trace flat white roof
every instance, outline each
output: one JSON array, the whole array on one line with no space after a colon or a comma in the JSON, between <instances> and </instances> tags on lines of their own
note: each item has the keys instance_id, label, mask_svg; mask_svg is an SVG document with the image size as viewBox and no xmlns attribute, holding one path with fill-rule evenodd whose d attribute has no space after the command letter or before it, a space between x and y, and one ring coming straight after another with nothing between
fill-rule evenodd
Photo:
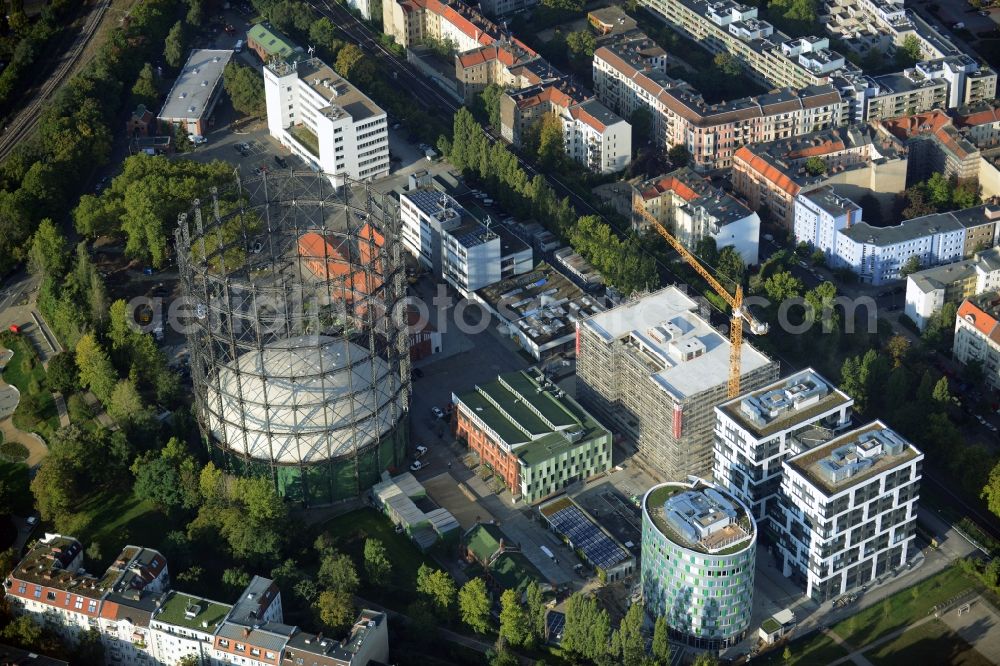
<instances>
[{"instance_id":1,"label":"flat white roof","mask_svg":"<svg viewBox=\"0 0 1000 666\"><path fill-rule=\"evenodd\" d=\"M166 119L200 119L204 115L214 92L221 81L224 70L233 55L233 50L203 50L192 50L170 92L157 118Z\"/></svg>"},{"instance_id":2,"label":"flat white roof","mask_svg":"<svg viewBox=\"0 0 1000 666\"><path fill-rule=\"evenodd\" d=\"M673 285L659 291L584 320L581 324L593 330L609 344L615 340L623 340L633 345L647 358L651 381L680 401L728 382L730 346L729 340L713 328L707 321L696 314L697 303ZM770 359L744 341L741 352L743 375L773 363Z\"/></svg>"}]
</instances>

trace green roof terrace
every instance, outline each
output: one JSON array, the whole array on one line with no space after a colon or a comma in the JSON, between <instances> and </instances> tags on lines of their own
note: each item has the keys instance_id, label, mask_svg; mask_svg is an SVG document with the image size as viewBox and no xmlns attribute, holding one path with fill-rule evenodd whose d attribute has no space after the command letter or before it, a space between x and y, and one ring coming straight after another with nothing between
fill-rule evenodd
<instances>
[{"instance_id":1,"label":"green roof terrace","mask_svg":"<svg viewBox=\"0 0 1000 666\"><path fill-rule=\"evenodd\" d=\"M473 390L458 397L458 401L508 445L515 448L514 453L529 465L540 462L589 440L609 434L607 430L570 397L557 387L543 383L541 377L533 372L521 371L501 375L494 381L478 386Z\"/></svg>"},{"instance_id":2,"label":"green roof terrace","mask_svg":"<svg viewBox=\"0 0 1000 666\"><path fill-rule=\"evenodd\" d=\"M232 606L173 591L169 596L158 611L154 614L154 621L189 629L214 633L215 629L225 618L232 608Z\"/></svg>"}]
</instances>

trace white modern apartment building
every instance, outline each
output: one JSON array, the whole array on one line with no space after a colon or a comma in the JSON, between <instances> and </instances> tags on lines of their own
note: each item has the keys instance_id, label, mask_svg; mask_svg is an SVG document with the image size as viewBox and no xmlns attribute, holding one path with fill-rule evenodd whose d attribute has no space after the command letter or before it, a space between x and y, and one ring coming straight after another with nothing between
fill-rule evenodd
<instances>
[{"instance_id":1,"label":"white modern apartment building","mask_svg":"<svg viewBox=\"0 0 1000 666\"><path fill-rule=\"evenodd\" d=\"M403 245L414 257L465 296L502 280L531 271L533 267L532 248L502 225L478 220L447 193L427 188L418 188L400 194L400 209Z\"/></svg>"},{"instance_id":2,"label":"white modern apartment building","mask_svg":"<svg viewBox=\"0 0 1000 666\"><path fill-rule=\"evenodd\" d=\"M762 95L713 104L706 103L699 92L688 84L665 75L664 52L641 33L626 35L596 49L593 62L594 91L601 101L618 114L627 117L642 107L651 114L654 142L664 150L677 145L685 146L692 157L692 165L699 171L732 167L734 152L745 144L774 141L838 127L846 121L848 106L832 85L808 86L797 89L785 88Z\"/></svg>"},{"instance_id":3,"label":"white modern apartment building","mask_svg":"<svg viewBox=\"0 0 1000 666\"><path fill-rule=\"evenodd\" d=\"M668 227L685 246L693 250L702 239L712 238L719 250L725 247L733 247L747 265L756 265L758 261L760 222L759 216L734 197L711 185L710 181L686 167L646 181L636 187L636 202L655 218Z\"/></svg>"},{"instance_id":4,"label":"white modern apartment building","mask_svg":"<svg viewBox=\"0 0 1000 666\"><path fill-rule=\"evenodd\" d=\"M329 175L336 185L338 176L359 180L368 180L387 175L389 171L389 151L386 113L359 90L317 58L291 62L276 60L263 65L268 127L271 135L305 161L312 169Z\"/></svg>"},{"instance_id":5,"label":"white modern apartment building","mask_svg":"<svg viewBox=\"0 0 1000 666\"><path fill-rule=\"evenodd\" d=\"M906 563L913 553L923 453L882 423L877 421L841 435L784 461L776 549L782 573L804 585L807 596L818 602L829 600L882 576Z\"/></svg>"},{"instance_id":6,"label":"white modern apartment building","mask_svg":"<svg viewBox=\"0 0 1000 666\"><path fill-rule=\"evenodd\" d=\"M913 256L923 268L955 262L971 256L977 251L997 245L1000 232L1000 206L984 205L958 211L928 215L911 219L891 227L874 227L861 220L863 210L850 202L827 191L815 190L797 195L794 202L795 235L798 242L806 242L827 252L829 265L834 268L847 268L856 273L862 282L877 285L902 278L900 271ZM832 248L828 242L831 230L833 237Z\"/></svg>"},{"instance_id":7,"label":"white modern apartment building","mask_svg":"<svg viewBox=\"0 0 1000 666\"><path fill-rule=\"evenodd\" d=\"M996 292L989 292L964 301L958 309L955 328L953 358L963 364L975 361L980 362L987 384L994 389L1000 389L1000 320L1000 295Z\"/></svg>"},{"instance_id":8,"label":"white modern apartment building","mask_svg":"<svg viewBox=\"0 0 1000 666\"><path fill-rule=\"evenodd\" d=\"M725 488L749 507L754 519L761 527L770 528L779 518L779 500L785 460L828 441L851 424L853 400L812 369L808 368L715 407L714 459L713 474L716 483Z\"/></svg>"},{"instance_id":9,"label":"white modern apartment building","mask_svg":"<svg viewBox=\"0 0 1000 666\"><path fill-rule=\"evenodd\" d=\"M837 238L839 232L861 222L862 209L851 200L837 195L833 187L824 186L798 195L794 209L794 217L793 228L796 241L809 243L816 249L822 250L830 258L835 250Z\"/></svg>"},{"instance_id":10,"label":"white modern apartment building","mask_svg":"<svg viewBox=\"0 0 1000 666\"><path fill-rule=\"evenodd\" d=\"M957 306L965 299L987 292L1000 290L1000 248L995 247L974 254L971 258L956 262L926 269L912 274L907 277L904 312L917 326L922 332L932 317L941 310L946 303L953 303Z\"/></svg>"}]
</instances>

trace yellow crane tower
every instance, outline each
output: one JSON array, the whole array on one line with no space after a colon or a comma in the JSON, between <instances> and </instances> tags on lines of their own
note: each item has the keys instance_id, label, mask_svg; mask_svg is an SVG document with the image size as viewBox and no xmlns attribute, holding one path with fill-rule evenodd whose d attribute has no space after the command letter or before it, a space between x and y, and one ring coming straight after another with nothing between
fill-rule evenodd
<instances>
[{"instance_id":1,"label":"yellow crane tower","mask_svg":"<svg viewBox=\"0 0 1000 666\"><path fill-rule=\"evenodd\" d=\"M730 371L728 381L728 398L736 398L740 393L741 355L744 320L754 334L763 335L768 332L768 324L758 321L748 309L743 307L743 290L740 284L736 285L735 293L731 294L700 262L682 243L667 230L663 224L647 211L641 196L637 192L633 199L633 211L655 228L659 233L701 277L705 279L714 291L728 303L731 308L730 343Z\"/></svg>"}]
</instances>

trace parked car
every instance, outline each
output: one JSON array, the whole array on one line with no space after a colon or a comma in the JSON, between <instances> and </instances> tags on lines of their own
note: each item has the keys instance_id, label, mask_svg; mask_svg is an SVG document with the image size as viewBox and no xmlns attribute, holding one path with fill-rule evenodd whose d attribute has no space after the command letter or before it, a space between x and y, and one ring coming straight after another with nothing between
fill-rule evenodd
<instances>
[{"instance_id":1,"label":"parked car","mask_svg":"<svg viewBox=\"0 0 1000 666\"><path fill-rule=\"evenodd\" d=\"M207 139L201 135L190 134L188 138L195 146L201 145L207 143Z\"/></svg>"},{"instance_id":2,"label":"parked car","mask_svg":"<svg viewBox=\"0 0 1000 666\"><path fill-rule=\"evenodd\" d=\"M422 445L418 445L415 447L416 453L416 457L421 457L428 452L428 448Z\"/></svg>"},{"instance_id":3,"label":"parked car","mask_svg":"<svg viewBox=\"0 0 1000 666\"><path fill-rule=\"evenodd\" d=\"M274 158L275 163L282 169L288 168L288 162L282 157L278 155L275 155Z\"/></svg>"},{"instance_id":4,"label":"parked car","mask_svg":"<svg viewBox=\"0 0 1000 666\"><path fill-rule=\"evenodd\" d=\"M418 368L413 368L411 371L411 375L413 379L417 379L422 378L424 374L422 370Z\"/></svg>"},{"instance_id":5,"label":"parked car","mask_svg":"<svg viewBox=\"0 0 1000 666\"><path fill-rule=\"evenodd\" d=\"M418 471L424 467L425 466L421 461L417 460L418 461L415 461L411 464L409 469L412 471Z\"/></svg>"},{"instance_id":6,"label":"parked car","mask_svg":"<svg viewBox=\"0 0 1000 666\"><path fill-rule=\"evenodd\" d=\"M446 416L443 410L436 406L431 407L432 414L437 418L442 419Z\"/></svg>"}]
</instances>

